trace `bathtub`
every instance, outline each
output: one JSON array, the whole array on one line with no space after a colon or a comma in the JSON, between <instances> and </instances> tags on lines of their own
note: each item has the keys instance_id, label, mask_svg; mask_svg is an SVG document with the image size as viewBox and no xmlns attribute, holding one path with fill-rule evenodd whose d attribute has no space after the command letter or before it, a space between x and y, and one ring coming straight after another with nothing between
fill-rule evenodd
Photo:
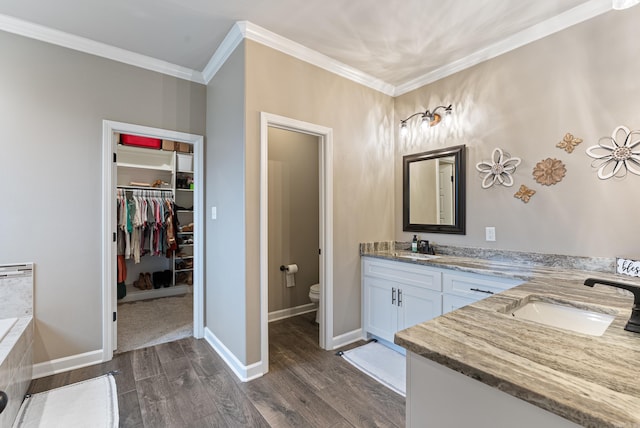
<instances>
[{"instance_id":1,"label":"bathtub","mask_svg":"<svg viewBox=\"0 0 640 428\"><path fill-rule=\"evenodd\" d=\"M10 318L6 319L0 319L0 343L2 340L6 335L17 320L17 318Z\"/></svg>"},{"instance_id":2,"label":"bathtub","mask_svg":"<svg viewBox=\"0 0 640 428\"><path fill-rule=\"evenodd\" d=\"M33 311L33 264L0 265L0 391L4 391L8 397L7 405L0 415L0 427L11 427L13 423L32 378L32 353L34 332Z\"/></svg>"}]
</instances>

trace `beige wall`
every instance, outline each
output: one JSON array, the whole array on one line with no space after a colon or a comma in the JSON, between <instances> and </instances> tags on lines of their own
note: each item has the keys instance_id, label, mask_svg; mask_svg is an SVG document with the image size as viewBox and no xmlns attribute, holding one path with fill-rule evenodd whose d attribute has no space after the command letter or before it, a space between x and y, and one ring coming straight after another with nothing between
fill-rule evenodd
<instances>
[{"instance_id":1,"label":"beige wall","mask_svg":"<svg viewBox=\"0 0 640 428\"><path fill-rule=\"evenodd\" d=\"M412 234L402 232L402 155L465 143L468 150L467 177L467 236L424 234L425 238L437 243L597 257L639 256L637 217L640 210L640 176L629 174L625 179L599 180L585 151L620 124L640 130L640 65L637 42L640 38L640 7L621 12L613 11L399 97L394 101L397 118L444 103L454 104L453 126L448 130L441 125L432 129L429 138L397 138L395 162L395 239L409 240ZM475 169L476 163L489 159L495 146L523 159L515 175L515 185L511 188L497 186L484 191L481 187L481 178ZM560 159L566 164L567 174L563 181L550 187L537 184L532 177L532 170L537 162L548 157ZM567 131L585 140L571 155L555 147ZM513 196L523 183L537 192L527 205ZM485 226L496 226L497 242L485 242Z\"/></svg>"},{"instance_id":2,"label":"beige wall","mask_svg":"<svg viewBox=\"0 0 640 428\"><path fill-rule=\"evenodd\" d=\"M310 286L319 282L319 150L319 137L292 131L269 127L268 134L268 207L268 224L269 295L268 312L301 306L310 303L309 294ZM297 264L299 270L294 276L296 286L286 287L285 275L280 269L280 265Z\"/></svg>"},{"instance_id":3,"label":"beige wall","mask_svg":"<svg viewBox=\"0 0 640 428\"><path fill-rule=\"evenodd\" d=\"M360 271L359 242L391 239L393 235L393 197L393 135L394 123L392 98L252 41L245 41L247 51L246 122L246 166L247 236L259 236L260 111L264 111L332 128L334 141L334 211L333 215L334 267L333 285L334 289L334 336L360 328ZM247 248L247 316L248 364L260 360L259 277L259 247L253 238Z\"/></svg>"},{"instance_id":4,"label":"beige wall","mask_svg":"<svg viewBox=\"0 0 640 428\"><path fill-rule=\"evenodd\" d=\"M35 262L35 303L36 331L34 357L36 363L97 350L102 348L102 183L102 121L106 119L203 135L205 128L205 86L188 82L105 59L6 33L0 31L0 51L3 57L0 72L0 198L3 207L0 216L0 263Z\"/></svg>"}]
</instances>

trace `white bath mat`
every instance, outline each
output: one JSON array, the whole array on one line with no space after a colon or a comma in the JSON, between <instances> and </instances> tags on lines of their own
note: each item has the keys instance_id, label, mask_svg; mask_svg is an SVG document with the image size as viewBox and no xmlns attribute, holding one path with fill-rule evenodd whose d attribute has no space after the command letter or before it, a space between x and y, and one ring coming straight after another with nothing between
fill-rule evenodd
<instances>
[{"instance_id":1,"label":"white bath mat","mask_svg":"<svg viewBox=\"0 0 640 428\"><path fill-rule=\"evenodd\" d=\"M370 342L365 345L340 353L343 358L360 370L401 395L406 396L406 357L398 352L376 342Z\"/></svg>"},{"instance_id":2,"label":"white bath mat","mask_svg":"<svg viewBox=\"0 0 640 428\"><path fill-rule=\"evenodd\" d=\"M82 428L86 427L97 428L117 428L119 423L117 392L114 378L111 373L103 376L57 388L30 396L25 399L21 406L13 426L15 428L59 428Z\"/></svg>"}]
</instances>

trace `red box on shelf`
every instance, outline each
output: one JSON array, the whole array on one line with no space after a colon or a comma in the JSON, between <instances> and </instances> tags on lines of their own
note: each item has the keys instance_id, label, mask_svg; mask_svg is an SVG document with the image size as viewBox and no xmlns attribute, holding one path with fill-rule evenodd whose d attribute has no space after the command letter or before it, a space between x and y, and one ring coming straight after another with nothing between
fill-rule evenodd
<instances>
[{"instance_id":1,"label":"red box on shelf","mask_svg":"<svg viewBox=\"0 0 640 428\"><path fill-rule=\"evenodd\" d=\"M121 134L120 143L125 145L148 148L155 149L160 149L162 144L162 140L161 139L146 137L139 136L127 134Z\"/></svg>"}]
</instances>

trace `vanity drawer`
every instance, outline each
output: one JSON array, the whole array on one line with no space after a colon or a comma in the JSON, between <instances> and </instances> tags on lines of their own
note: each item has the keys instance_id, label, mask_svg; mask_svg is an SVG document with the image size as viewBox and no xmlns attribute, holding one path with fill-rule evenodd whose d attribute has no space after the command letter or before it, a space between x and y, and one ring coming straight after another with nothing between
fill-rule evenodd
<instances>
[{"instance_id":1,"label":"vanity drawer","mask_svg":"<svg viewBox=\"0 0 640 428\"><path fill-rule=\"evenodd\" d=\"M493 277L474 274L460 273L443 273L443 293L473 299L476 301L487 297L493 294L497 294L505 290L509 289L522 283L524 281L497 277Z\"/></svg>"},{"instance_id":2,"label":"vanity drawer","mask_svg":"<svg viewBox=\"0 0 640 428\"><path fill-rule=\"evenodd\" d=\"M435 269L410 263L364 258L363 260L364 276L378 278L429 289L436 291L442 291L442 274L440 270Z\"/></svg>"}]
</instances>

